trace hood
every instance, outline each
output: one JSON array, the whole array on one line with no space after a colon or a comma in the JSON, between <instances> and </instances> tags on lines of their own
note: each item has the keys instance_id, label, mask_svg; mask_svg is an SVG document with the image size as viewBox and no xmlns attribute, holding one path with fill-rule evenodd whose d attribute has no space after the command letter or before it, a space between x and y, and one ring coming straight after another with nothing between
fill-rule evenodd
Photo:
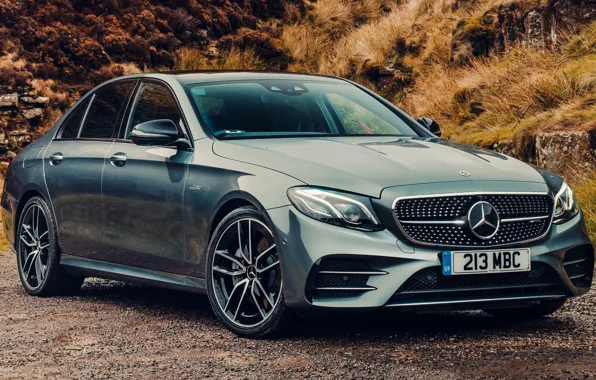
<instances>
[{"instance_id":1,"label":"hood","mask_svg":"<svg viewBox=\"0 0 596 380\"><path fill-rule=\"evenodd\" d=\"M381 190L388 187L439 182L497 181L535 182L544 184L544 179L534 168L513 158L488 150L443 139L431 138L359 137L332 137L229 140L216 141L213 146L214 153L223 157L264 167L284 173L310 185L331 188L380 198ZM468 172L469 176L464 176L459 172Z\"/></svg>"}]
</instances>

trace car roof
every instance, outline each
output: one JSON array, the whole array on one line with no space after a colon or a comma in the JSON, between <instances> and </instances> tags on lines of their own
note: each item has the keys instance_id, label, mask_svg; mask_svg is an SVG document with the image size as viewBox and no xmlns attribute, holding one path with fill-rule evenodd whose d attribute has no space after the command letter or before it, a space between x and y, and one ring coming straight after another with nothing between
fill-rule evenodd
<instances>
[{"instance_id":1,"label":"car roof","mask_svg":"<svg viewBox=\"0 0 596 380\"><path fill-rule=\"evenodd\" d=\"M285 80L310 81L346 83L345 79L326 75L283 72L251 71L215 70L210 71L182 71L162 72L135 74L117 78L120 79L143 77L148 78L161 78L168 76L175 78L184 85L216 82L229 81L256 80L272 79Z\"/></svg>"}]
</instances>

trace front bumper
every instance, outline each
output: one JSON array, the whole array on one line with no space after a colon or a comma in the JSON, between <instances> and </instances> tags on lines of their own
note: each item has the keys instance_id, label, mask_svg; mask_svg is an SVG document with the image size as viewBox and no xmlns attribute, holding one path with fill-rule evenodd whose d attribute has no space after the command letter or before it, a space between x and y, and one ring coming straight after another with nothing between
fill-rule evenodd
<instances>
[{"instance_id":1,"label":"front bumper","mask_svg":"<svg viewBox=\"0 0 596 380\"><path fill-rule=\"evenodd\" d=\"M588 291L591 283L593 263L583 282L572 281L573 276L568 274L563 263L566 254L572 250L586 252L593 262L593 248L586 233L582 213L570 221L560 225L553 225L547 237L540 241L512 248L529 248L531 252L532 267L542 269L552 274L556 286L535 287L529 292L527 288L507 285L494 287L478 292L454 292L440 298L436 293L425 298L416 293L409 297L398 292L405 282L420 271L440 271L440 248L414 246L397 238L391 231L363 232L324 224L303 215L292 206L267 210L273 224L282 255L285 303L291 308L302 311L317 309L368 309L386 307L414 310L437 309L478 309L494 307L508 307L529 302L536 302L542 299L555 299L581 295ZM368 269L356 269L368 277L360 284L366 291L337 294L328 291L322 296L317 296L313 291L319 264L330 258L357 259L368 264ZM479 276L499 276L493 273ZM568 269L570 261L565 258Z\"/></svg>"}]
</instances>

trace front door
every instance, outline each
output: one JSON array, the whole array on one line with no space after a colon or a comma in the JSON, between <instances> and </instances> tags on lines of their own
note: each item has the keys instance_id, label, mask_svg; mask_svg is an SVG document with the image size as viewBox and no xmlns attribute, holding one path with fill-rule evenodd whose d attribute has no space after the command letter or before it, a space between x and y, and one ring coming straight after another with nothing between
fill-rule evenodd
<instances>
[{"instance_id":1,"label":"front door","mask_svg":"<svg viewBox=\"0 0 596 380\"><path fill-rule=\"evenodd\" d=\"M194 153L172 147L148 146L138 146L130 141L130 131L133 126L150 120L169 119L179 126L181 137L186 131L181 114L173 95L165 85L157 82L144 82L139 87L127 122L123 124L119 137L107 153L103 177L104 231L104 242L107 247L107 260L131 266L183 274L185 266L184 228L182 217L182 209L184 189L189 160Z\"/></svg>"},{"instance_id":2,"label":"front door","mask_svg":"<svg viewBox=\"0 0 596 380\"><path fill-rule=\"evenodd\" d=\"M51 202L58 228L59 242L63 253L97 259L101 259L102 246L103 220L101 188L101 182L105 156L113 143L117 127L124 111L125 104L135 82L124 82L101 89L76 107L64 123L56 137L45 152L44 159L44 171Z\"/></svg>"}]
</instances>

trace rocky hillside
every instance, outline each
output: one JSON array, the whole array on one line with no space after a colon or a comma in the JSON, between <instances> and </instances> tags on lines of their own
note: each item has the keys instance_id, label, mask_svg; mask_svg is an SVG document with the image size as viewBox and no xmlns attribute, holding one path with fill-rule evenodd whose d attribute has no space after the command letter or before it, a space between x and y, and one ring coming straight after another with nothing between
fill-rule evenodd
<instances>
[{"instance_id":1,"label":"rocky hillside","mask_svg":"<svg viewBox=\"0 0 596 380\"><path fill-rule=\"evenodd\" d=\"M263 20L283 15L284 7L280 2L271 0L173 0L163 1L141 0L0 0L0 161L5 167L9 159L26 144L37 137L57 120L70 104L91 87L113 77L143 70L169 70L174 67L177 53L181 48L195 49L207 58L210 52L218 52L217 43L228 49L240 42L237 35L240 30L256 31ZM271 45L271 37L254 32L246 37L247 41ZM271 62L275 57L264 55Z\"/></svg>"},{"instance_id":2,"label":"rocky hillside","mask_svg":"<svg viewBox=\"0 0 596 380\"><path fill-rule=\"evenodd\" d=\"M592 231L596 231L596 0L297 0L289 1L251 0L0 0L0 162L6 164L12 155L51 125L72 102L94 85L115 76L143 70L198 69L260 69L317 72L347 77L367 85L415 116L430 116L439 122L447 137L500 151L565 175L573 184L587 213Z\"/></svg>"}]
</instances>

